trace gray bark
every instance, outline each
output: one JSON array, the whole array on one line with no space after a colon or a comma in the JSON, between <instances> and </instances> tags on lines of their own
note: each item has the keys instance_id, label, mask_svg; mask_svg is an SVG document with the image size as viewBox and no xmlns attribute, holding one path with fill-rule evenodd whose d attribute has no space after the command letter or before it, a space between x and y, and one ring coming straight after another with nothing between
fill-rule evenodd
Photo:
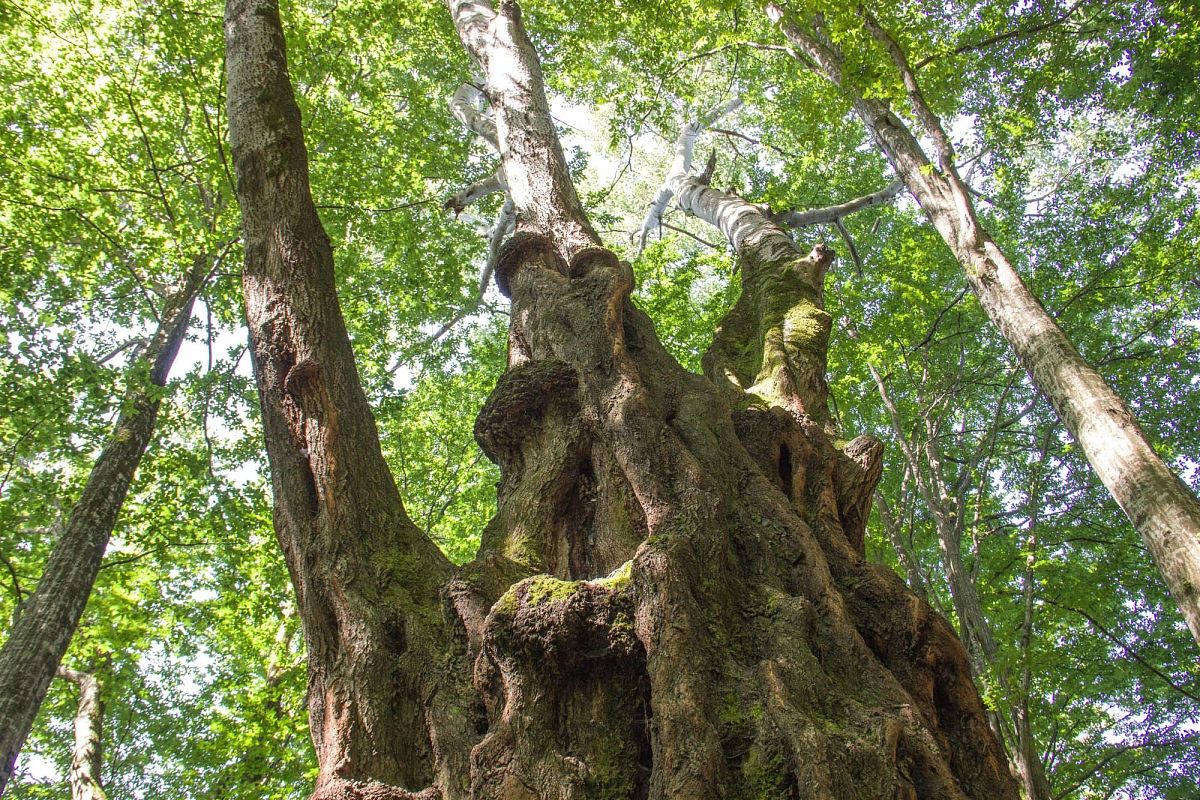
<instances>
[{"instance_id":1,"label":"gray bark","mask_svg":"<svg viewBox=\"0 0 1200 800\"><path fill-rule=\"evenodd\" d=\"M12 775L16 760L83 613L110 537L135 472L150 441L161 402L161 392L189 324L193 302L208 269L208 260L197 258L183 284L164 304L159 324L149 344L130 371L129 384L114 431L101 452L49 558L37 587L25 604L0 652L0 795Z\"/></svg>"},{"instance_id":2,"label":"gray bark","mask_svg":"<svg viewBox=\"0 0 1200 800\"><path fill-rule=\"evenodd\" d=\"M835 224L848 215L864 209L888 203L895 199L904 189L904 182L897 179L881 190L837 205L803 211L791 210L774 214L772 218L776 223L787 227L798 228L821 224Z\"/></svg>"},{"instance_id":3,"label":"gray bark","mask_svg":"<svg viewBox=\"0 0 1200 800\"><path fill-rule=\"evenodd\" d=\"M101 774L103 760L102 739L103 718L102 685L97 675L93 672L71 670L60 666L57 672L58 676L75 684L79 692L74 723L74 744L70 769L68 777L72 800L107 800L102 787Z\"/></svg>"}]
</instances>

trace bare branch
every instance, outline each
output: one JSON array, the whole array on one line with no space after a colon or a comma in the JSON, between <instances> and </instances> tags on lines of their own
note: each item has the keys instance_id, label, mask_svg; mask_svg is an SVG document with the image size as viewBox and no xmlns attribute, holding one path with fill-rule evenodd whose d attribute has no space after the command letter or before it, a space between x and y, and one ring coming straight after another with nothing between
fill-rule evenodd
<instances>
[{"instance_id":1,"label":"bare branch","mask_svg":"<svg viewBox=\"0 0 1200 800\"><path fill-rule=\"evenodd\" d=\"M674 231L689 237L697 242L715 250L719 250L723 249L719 245L704 239L694 234L687 230L663 221L661 224L664 228Z\"/></svg>"},{"instance_id":2,"label":"bare branch","mask_svg":"<svg viewBox=\"0 0 1200 800\"><path fill-rule=\"evenodd\" d=\"M863 268L862 261L852 236L847 229L840 218L833 220L834 225L846 243L855 267L856 276L861 279L863 276Z\"/></svg>"},{"instance_id":3,"label":"bare branch","mask_svg":"<svg viewBox=\"0 0 1200 800\"><path fill-rule=\"evenodd\" d=\"M853 199L844 203L801 212L793 210L772 214L772 222L792 229L820 224L831 224L856 211L890 202L904 190L903 180L896 179L885 188L874 193Z\"/></svg>"},{"instance_id":4,"label":"bare branch","mask_svg":"<svg viewBox=\"0 0 1200 800\"><path fill-rule=\"evenodd\" d=\"M917 62L913 67L914 71L918 71L936 59L949 55L959 55L983 49L995 44L1014 39L1018 39L1035 34L1056 26L1068 20L1083 4L1084 0L1078 0L1061 15L1044 22L1025 27L1002 32L985 38L977 42L961 45L946 52L930 55Z\"/></svg>"},{"instance_id":5,"label":"bare branch","mask_svg":"<svg viewBox=\"0 0 1200 800\"><path fill-rule=\"evenodd\" d=\"M496 172L484 179L471 184L458 192L443 203L443 208L452 211L456 218L470 205L493 193L506 191L507 187L501 166Z\"/></svg>"},{"instance_id":6,"label":"bare branch","mask_svg":"<svg viewBox=\"0 0 1200 800\"><path fill-rule=\"evenodd\" d=\"M1058 602L1048 597L1042 597L1044 601L1054 606L1081 616L1099 633L1118 647L1128 656L1136 661L1144 668L1159 678L1179 694L1195 702L1200 703L1200 696L1177 683L1139 654L1136 650L1082 609Z\"/></svg>"},{"instance_id":7,"label":"bare branch","mask_svg":"<svg viewBox=\"0 0 1200 800\"><path fill-rule=\"evenodd\" d=\"M487 261L481 275L477 294L482 298L488 286L495 268L501 246L506 238L515 230L515 207L511 197L507 197L498 214L497 220L489 236L488 256Z\"/></svg>"},{"instance_id":8,"label":"bare branch","mask_svg":"<svg viewBox=\"0 0 1200 800\"><path fill-rule=\"evenodd\" d=\"M940 161L940 166L943 171L951 171L954 166L954 156L953 147L939 119L928 105L917 82L915 74L898 42L878 21L872 13L860 4L858 11L871 35L884 47L901 76L914 114L928 135L933 139Z\"/></svg>"}]
</instances>

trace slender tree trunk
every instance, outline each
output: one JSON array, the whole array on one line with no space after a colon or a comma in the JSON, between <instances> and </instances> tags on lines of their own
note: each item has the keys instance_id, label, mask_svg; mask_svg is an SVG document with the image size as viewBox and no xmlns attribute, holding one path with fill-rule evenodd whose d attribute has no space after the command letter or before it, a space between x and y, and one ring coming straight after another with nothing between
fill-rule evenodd
<instances>
[{"instance_id":1,"label":"slender tree trunk","mask_svg":"<svg viewBox=\"0 0 1200 800\"><path fill-rule=\"evenodd\" d=\"M885 531L894 548L907 577L909 588L921 597L927 599L925 584L919 566L918 560L905 540L899 521L886 499L879 491L874 494L874 504L880 516Z\"/></svg>"},{"instance_id":2,"label":"slender tree trunk","mask_svg":"<svg viewBox=\"0 0 1200 800\"><path fill-rule=\"evenodd\" d=\"M1020 640L1020 690L1013 703L1013 712L1016 743L1014 758L1027 800L1053 800L1054 796L1046 774L1033 732L1030 705L1032 674L1031 668L1035 603L1035 572L1039 555L1038 530L1042 500L1043 475L1052 432L1048 430L1042 440L1030 485L1026 506L1028 515L1025 569L1022 576L1023 617Z\"/></svg>"},{"instance_id":3,"label":"slender tree trunk","mask_svg":"<svg viewBox=\"0 0 1200 800\"><path fill-rule=\"evenodd\" d=\"M965 518L962 512L964 500L960 493L953 493L943 477L943 468L936 444L928 440L920 444L909 439L900 411L892 399L883 378L873 364L867 364L889 418L893 434L905 459L907 468L933 519L943 566L955 613L959 620L961 636L971 656L974 674L981 678L986 675L987 667L994 659L997 649L990 627L985 617L972 579L962 559L961 542Z\"/></svg>"},{"instance_id":4,"label":"slender tree trunk","mask_svg":"<svg viewBox=\"0 0 1200 800\"><path fill-rule=\"evenodd\" d=\"M924 442L911 441L906 434L906 427L881 375L871 364L870 370L889 417L895 438L905 456L908 468L933 516L947 582L955 611L960 621L962 637L971 656L973 672L979 680L994 678L1000 687L1002 701L1009 711L990 715L993 731L1009 743L1009 757L1026 790L1028 800L1050 800L1051 794L1033 735L1029 711L1029 675L1026 661L1019 689L1010 669L998 658L1000 651L990 623L984 613L975 578L963 562L961 542L964 531L965 483L950 485L936 437L937 433L926 416ZM1032 613L1031 577L1027 572L1024 585L1025 620L1021 652L1028 653ZM1035 483L1027 500L1032 525L1036 524ZM927 469L922 469L922 456Z\"/></svg>"},{"instance_id":5,"label":"slender tree trunk","mask_svg":"<svg viewBox=\"0 0 1200 800\"><path fill-rule=\"evenodd\" d=\"M1008 341L1040 391L1048 399L1101 480L1143 538L1196 641L1200 644L1200 502L1154 450L1126 404L1083 358L1024 282L1002 251L980 224L968 191L955 170L949 138L925 102L915 76L898 44L863 7L858 8L868 32L880 43L902 76L914 114L938 148L938 164L936 169L908 127L883 100L868 97L843 71L843 56L827 38L797 22L778 2L767 2L767 12L810 63L851 99L854 110L965 270L968 282L986 313Z\"/></svg>"},{"instance_id":6,"label":"slender tree trunk","mask_svg":"<svg viewBox=\"0 0 1200 800\"><path fill-rule=\"evenodd\" d=\"M69 779L72 800L107 800L101 783L102 755L103 704L101 698L102 685L97 675L93 672L76 671L60 666L57 672L58 676L75 684L79 692L74 723L74 744Z\"/></svg>"},{"instance_id":7,"label":"slender tree trunk","mask_svg":"<svg viewBox=\"0 0 1200 800\"><path fill-rule=\"evenodd\" d=\"M12 774L16 759L83 613L119 512L123 504L135 472L150 441L161 402L161 392L189 324L193 302L207 272L208 260L198 258L181 286L164 305L156 332L130 373L130 383L116 427L97 460L49 558L39 584L23 608L0 652L0 795Z\"/></svg>"}]
</instances>

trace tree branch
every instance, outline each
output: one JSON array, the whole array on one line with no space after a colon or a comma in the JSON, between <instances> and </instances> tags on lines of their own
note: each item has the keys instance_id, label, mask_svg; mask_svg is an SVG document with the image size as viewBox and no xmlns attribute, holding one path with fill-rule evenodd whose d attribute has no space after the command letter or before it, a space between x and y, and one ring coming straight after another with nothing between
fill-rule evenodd
<instances>
[{"instance_id":1,"label":"tree branch","mask_svg":"<svg viewBox=\"0 0 1200 800\"><path fill-rule=\"evenodd\" d=\"M488 177L467 186L445 201L442 207L453 212L456 218L470 205L493 193L506 191L507 187L502 167Z\"/></svg>"},{"instance_id":2,"label":"tree branch","mask_svg":"<svg viewBox=\"0 0 1200 800\"><path fill-rule=\"evenodd\" d=\"M905 188L902 180L896 179L883 189L871 194L865 195L840 204L804 211L791 210L772 214L771 219L777 224L791 228L798 228L822 224L831 224L850 214L863 209L888 203L898 196Z\"/></svg>"},{"instance_id":3,"label":"tree branch","mask_svg":"<svg viewBox=\"0 0 1200 800\"><path fill-rule=\"evenodd\" d=\"M937 115L932 112L925 99L911 67L903 50L895 38L881 25L873 14L860 4L858 11L871 35L883 46L900 74L907 93L912 111L928 135L932 138L940 160L940 167L944 172L954 169L954 156L953 147Z\"/></svg>"},{"instance_id":4,"label":"tree branch","mask_svg":"<svg viewBox=\"0 0 1200 800\"><path fill-rule=\"evenodd\" d=\"M1176 684L1172 679L1150 663L1135 650L1110 631L1084 610L1058 602L1050 598L1042 597L1044 601L1054 606L1077 614L1087 620L1092 627L1150 672L1160 678L1179 694L1195 702L1200 704L1200 696Z\"/></svg>"},{"instance_id":5,"label":"tree branch","mask_svg":"<svg viewBox=\"0 0 1200 800\"><path fill-rule=\"evenodd\" d=\"M672 197L678 193L678 183L690 175L695 142L702 132L723 116L734 111L742 105L741 97L736 97L717 106L683 125L675 142L674 159L661 188L653 201L642 225L639 240L639 255L644 249L649 233L660 225L668 204Z\"/></svg>"},{"instance_id":6,"label":"tree branch","mask_svg":"<svg viewBox=\"0 0 1200 800\"><path fill-rule=\"evenodd\" d=\"M977 42L961 45L943 53L933 54L922 59L913 66L913 71L919 71L933 61L948 55L959 55L983 49L992 45L1009 40L1023 38L1043 31L1056 26L1068 20L1083 4L1085 0L1077 0L1068 10L1061 15L1050 20L1027 27L1007 31L987 37Z\"/></svg>"}]
</instances>

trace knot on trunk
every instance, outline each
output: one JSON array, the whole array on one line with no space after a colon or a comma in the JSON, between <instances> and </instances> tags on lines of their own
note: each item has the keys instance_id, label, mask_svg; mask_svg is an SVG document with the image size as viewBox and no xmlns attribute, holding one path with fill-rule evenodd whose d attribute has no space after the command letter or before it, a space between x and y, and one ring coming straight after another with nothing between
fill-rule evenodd
<instances>
[{"instance_id":1,"label":"knot on trunk","mask_svg":"<svg viewBox=\"0 0 1200 800\"><path fill-rule=\"evenodd\" d=\"M536 671L544 675L565 676L613 668L616 664L631 659L644 660L642 646L634 630L634 602L625 577L598 581L567 581L547 576L536 576L520 582L497 601L489 616L484 637L485 651L498 663L514 661L526 665L536 665Z\"/></svg>"},{"instance_id":2,"label":"knot on trunk","mask_svg":"<svg viewBox=\"0 0 1200 800\"><path fill-rule=\"evenodd\" d=\"M284 379L284 391L293 397L299 399L318 386L322 375L321 365L315 360L306 358L293 366L288 370Z\"/></svg>"},{"instance_id":3,"label":"knot on trunk","mask_svg":"<svg viewBox=\"0 0 1200 800\"><path fill-rule=\"evenodd\" d=\"M513 368L503 374L475 420L474 434L476 441L492 461L503 466L520 449L521 445L555 403L565 403L569 414L577 408L578 375L572 366L560 361L545 360L529 362Z\"/></svg>"},{"instance_id":4,"label":"knot on trunk","mask_svg":"<svg viewBox=\"0 0 1200 800\"><path fill-rule=\"evenodd\" d=\"M607 267L614 272L621 270L621 263L617 256L611 251L605 248L595 247L588 247L576 253L571 259L569 266L569 277L574 278L584 277L597 267Z\"/></svg>"},{"instance_id":5,"label":"knot on trunk","mask_svg":"<svg viewBox=\"0 0 1200 800\"><path fill-rule=\"evenodd\" d=\"M511 297L513 279L519 270L531 262L540 261L544 267L568 276L570 268L555 251L551 239L543 235L525 231L518 231L501 248L496 256L495 276L497 287L505 297Z\"/></svg>"}]
</instances>

